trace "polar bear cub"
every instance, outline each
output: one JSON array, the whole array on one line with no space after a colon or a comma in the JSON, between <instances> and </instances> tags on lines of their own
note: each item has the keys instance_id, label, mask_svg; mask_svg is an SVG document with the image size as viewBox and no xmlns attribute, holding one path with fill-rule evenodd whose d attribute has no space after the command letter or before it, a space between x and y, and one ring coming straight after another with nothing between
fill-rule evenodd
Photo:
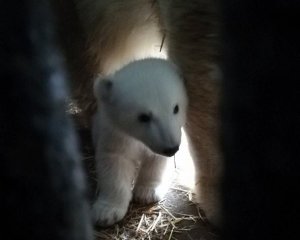
<instances>
[{"instance_id":1,"label":"polar bear cub","mask_svg":"<svg viewBox=\"0 0 300 240\"><path fill-rule=\"evenodd\" d=\"M99 225L104 226L111 225L125 217L129 203L133 197L136 201L147 203L158 201L162 198L165 192L159 191L162 183L163 173L169 157L174 155L179 148L181 140L181 131L186 119L187 98L183 81L175 66L171 62L161 59L150 58L132 62L113 74L104 78L98 78L94 85L94 93L97 99L98 108L93 121L93 138L95 149L95 154L98 185L98 194L92 208L95 222Z\"/></svg>"}]
</instances>

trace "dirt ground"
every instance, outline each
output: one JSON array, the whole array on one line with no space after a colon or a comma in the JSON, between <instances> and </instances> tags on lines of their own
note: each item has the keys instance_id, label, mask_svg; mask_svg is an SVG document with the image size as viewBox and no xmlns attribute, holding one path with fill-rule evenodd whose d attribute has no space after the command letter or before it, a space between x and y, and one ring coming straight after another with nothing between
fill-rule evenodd
<instances>
[{"instance_id":1,"label":"dirt ground","mask_svg":"<svg viewBox=\"0 0 300 240\"><path fill-rule=\"evenodd\" d=\"M131 203L127 214L122 221L108 228L95 228L94 234L97 240L107 240L111 239L120 240L141 240L145 239L152 240L160 239L167 240L173 239L174 240L218 240L218 232L214 230L205 219L204 215L199 207L191 201L193 195L190 189L180 183L179 179L180 171L180 164L173 168L173 180L170 188L166 196L161 202L147 206ZM94 156L90 135L87 130L79 129L80 143L84 164L88 173L89 191L92 199L96 186L94 166Z\"/></svg>"}]
</instances>

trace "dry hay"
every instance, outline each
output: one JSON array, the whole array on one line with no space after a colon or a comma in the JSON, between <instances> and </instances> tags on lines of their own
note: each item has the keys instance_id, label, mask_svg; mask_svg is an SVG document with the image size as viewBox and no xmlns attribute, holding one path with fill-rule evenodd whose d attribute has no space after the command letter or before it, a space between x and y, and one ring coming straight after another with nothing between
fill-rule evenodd
<instances>
[{"instance_id":1,"label":"dry hay","mask_svg":"<svg viewBox=\"0 0 300 240\"><path fill-rule=\"evenodd\" d=\"M110 240L168 240L172 239L176 240L175 233L180 233L194 229L198 220L203 218L202 217L199 211L198 216L181 213L172 213L170 209L166 205L165 200L153 205L144 206L133 204L130 205L128 212L124 219L120 222L109 228L103 229L96 229L94 233L97 239ZM176 188L175 191L182 191L187 197L191 194L184 190Z\"/></svg>"}]
</instances>

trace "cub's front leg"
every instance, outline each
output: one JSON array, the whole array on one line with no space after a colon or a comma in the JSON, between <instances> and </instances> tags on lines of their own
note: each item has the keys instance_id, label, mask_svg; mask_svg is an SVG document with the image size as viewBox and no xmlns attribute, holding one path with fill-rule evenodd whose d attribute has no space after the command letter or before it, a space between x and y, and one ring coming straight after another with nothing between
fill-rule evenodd
<instances>
[{"instance_id":1,"label":"cub's front leg","mask_svg":"<svg viewBox=\"0 0 300 240\"><path fill-rule=\"evenodd\" d=\"M145 203L150 203L160 201L164 196L168 190L169 185L171 176L170 167L168 163L169 158L155 154L147 155L143 159L134 189L134 200L138 202Z\"/></svg>"},{"instance_id":2,"label":"cub's front leg","mask_svg":"<svg viewBox=\"0 0 300 240\"><path fill-rule=\"evenodd\" d=\"M135 168L133 163L116 154L107 154L100 151L96 151L97 176L98 178L97 188L98 190L97 194L97 198L92 207L93 215L95 223L100 226L108 226L113 224L121 220L125 215L127 211L129 203L132 197L132 181L134 173Z\"/></svg>"}]
</instances>

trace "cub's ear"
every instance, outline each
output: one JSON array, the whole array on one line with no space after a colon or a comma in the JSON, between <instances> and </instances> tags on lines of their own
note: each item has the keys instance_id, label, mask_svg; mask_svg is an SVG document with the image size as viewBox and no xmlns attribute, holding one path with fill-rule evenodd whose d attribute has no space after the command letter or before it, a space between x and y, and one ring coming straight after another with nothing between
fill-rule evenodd
<instances>
[{"instance_id":1,"label":"cub's ear","mask_svg":"<svg viewBox=\"0 0 300 240\"><path fill-rule=\"evenodd\" d=\"M94 96L101 101L106 103L111 101L112 97L113 83L110 79L101 77L97 77L95 80L94 85Z\"/></svg>"}]
</instances>

